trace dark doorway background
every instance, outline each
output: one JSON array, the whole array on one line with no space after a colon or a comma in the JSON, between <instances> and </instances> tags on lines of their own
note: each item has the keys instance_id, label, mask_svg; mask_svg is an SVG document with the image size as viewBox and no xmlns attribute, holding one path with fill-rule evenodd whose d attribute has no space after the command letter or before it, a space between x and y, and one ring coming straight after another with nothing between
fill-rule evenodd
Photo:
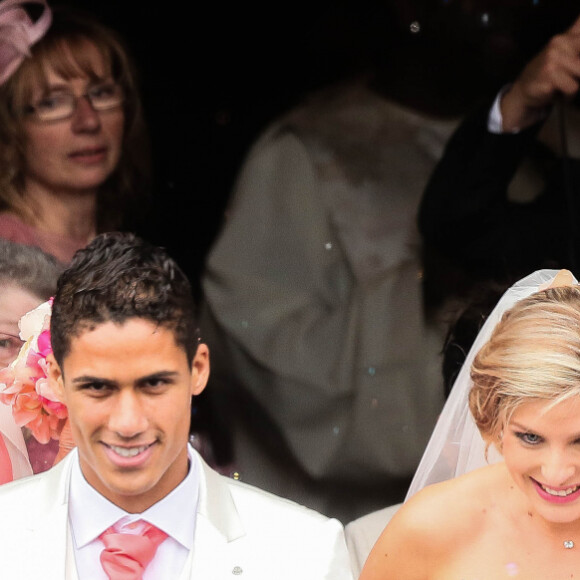
<instances>
[{"instance_id":1,"label":"dark doorway background","mask_svg":"<svg viewBox=\"0 0 580 580\"><path fill-rule=\"evenodd\" d=\"M366 66L371 61L383 63L382 52L397 55L398 44L411 56L408 61L399 58L385 64L417 94L424 90L420 83L465 85L467 78L481 81L459 104L466 109L483 87L492 91L512 77L528 56L580 12L578 0L298 0L291 4L265 4L249 0L242 2L199 2L168 0L156 3L133 0L59 0L60 4L74 5L94 14L124 37L137 63L146 115L152 142L156 222L147 234L153 242L163 245L179 260L196 286L207 252L218 231L233 180L250 145L267 123L301 99L306 93ZM418 86L409 81L412 68L425 57L434 61L417 69ZM410 34L410 24L419 21L421 34ZM435 46L445 56L433 58ZM452 60L458 64L458 74L449 64Z\"/></svg>"},{"instance_id":2,"label":"dark doorway background","mask_svg":"<svg viewBox=\"0 0 580 580\"><path fill-rule=\"evenodd\" d=\"M268 121L297 101L304 92L337 76L346 64L337 53L336 45L340 43L339 6L329 0L302 1L287 7L251 2L224 2L204 3L170 0L154 3L135 0L60 0L58 4L67 4L84 9L121 34L127 43L138 66L146 117L152 142L156 205L158 223L150 237L182 258L184 268L196 279L208 248L215 237L235 174L249 145ZM187 250L177 245L187 244Z\"/></svg>"},{"instance_id":3,"label":"dark doorway background","mask_svg":"<svg viewBox=\"0 0 580 580\"><path fill-rule=\"evenodd\" d=\"M92 13L123 36L137 65L152 149L154 209L153 218L141 233L151 241L166 248L188 274L197 293L205 258L219 230L234 179L251 144L268 123L313 90L370 67L383 71L376 87L401 103L433 113L441 104L448 105L447 115L465 112L480 99L496 93L555 32L565 29L580 12L580 0L297 0L292 3L241 2L166 0L157 3L138 0L47 0L52 3L67 4ZM215 411L207 390L194 407L196 427L211 432L214 452L226 464L232 455L228 427Z\"/></svg>"}]
</instances>

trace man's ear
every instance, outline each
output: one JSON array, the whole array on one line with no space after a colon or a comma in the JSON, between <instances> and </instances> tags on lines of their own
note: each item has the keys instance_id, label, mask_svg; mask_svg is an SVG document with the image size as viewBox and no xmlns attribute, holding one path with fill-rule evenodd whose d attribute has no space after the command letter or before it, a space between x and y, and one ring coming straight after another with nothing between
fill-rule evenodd
<instances>
[{"instance_id":1,"label":"man's ear","mask_svg":"<svg viewBox=\"0 0 580 580\"><path fill-rule=\"evenodd\" d=\"M209 376L210 369L209 354L209 350L206 344L200 343L197 348L196 353L192 362L192 371L191 394L194 395L198 395L203 391L207 384Z\"/></svg>"},{"instance_id":2,"label":"man's ear","mask_svg":"<svg viewBox=\"0 0 580 580\"><path fill-rule=\"evenodd\" d=\"M64 380L63 373L54 356L51 352L46 358L48 365L48 378L49 384L52 390L57 396L60 402L65 403Z\"/></svg>"}]
</instances>

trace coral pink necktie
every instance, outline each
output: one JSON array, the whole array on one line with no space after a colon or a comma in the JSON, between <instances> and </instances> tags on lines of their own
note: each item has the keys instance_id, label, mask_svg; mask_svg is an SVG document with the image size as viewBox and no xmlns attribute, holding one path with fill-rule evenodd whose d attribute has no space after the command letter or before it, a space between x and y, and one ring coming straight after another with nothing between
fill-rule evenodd
<instances>
[{"instance_id":1,"label":"coral pink necktie","mask_svg":"<svg viewBox=\"0 0 580 580\"><path fill-rule=\"evenodd\" d=\"M100 559L103 568L110 580L141 580L145 569L153 558L159 545L167 538L167 534L149 523L139 520L136 524L143 527L140 534L124 533L118 533L113 527L109 528L99 536L105 545L105 549L101 552Z\"/></svg>"}]
</instances>

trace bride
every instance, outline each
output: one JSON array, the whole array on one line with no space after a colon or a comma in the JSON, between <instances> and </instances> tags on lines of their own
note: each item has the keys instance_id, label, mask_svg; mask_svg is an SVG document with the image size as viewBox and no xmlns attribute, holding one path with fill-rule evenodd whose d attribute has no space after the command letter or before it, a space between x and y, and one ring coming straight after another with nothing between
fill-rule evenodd
<instances>
[{"instance_id":1,"label":"bride","mask_svg":"<svg viewBox=\"0 0 580 580\"><path fill-rule=\"evenodd\" d=\"M464 365L415 477L408 499L392 518L368 556L360 580L394 579L401 580L425 579L466 580L520 577L525 579L570 578L580 566L580 290L569 272L539 271L509 289L485 324Z\"/></svg>"}]
</instances>

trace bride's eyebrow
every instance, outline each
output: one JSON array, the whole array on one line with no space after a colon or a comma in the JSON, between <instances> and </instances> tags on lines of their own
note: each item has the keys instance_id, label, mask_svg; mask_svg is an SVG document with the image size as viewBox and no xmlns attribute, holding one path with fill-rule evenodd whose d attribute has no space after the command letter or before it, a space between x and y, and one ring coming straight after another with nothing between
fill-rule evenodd
<instances>
[{"instance_id":1,"label":"bride's eyebrow","mask_svg":"<svg viewBox=\"0 0 580 580\"><path fill-rule=\"evenodd\" d=\"M529 432L531 432L539 434L536 429L530 427L522 424L515 421L510 421L508 426L522 431Z\"/></svg>"},{"instance_id":2,"label":"bride's eyebrow","mask_svg":"<svg viewBox=\"0 0 580 580\"><path fill-rule=\"evenodd\" d=\"M515 421L511 421L508 426L513 429L527 433L532 433L539 436L544 437L544 435L536 429L522 424ZM580 431L570 437L569 440L575 442L580 441Z\"/></svg>"}]
</instances>

